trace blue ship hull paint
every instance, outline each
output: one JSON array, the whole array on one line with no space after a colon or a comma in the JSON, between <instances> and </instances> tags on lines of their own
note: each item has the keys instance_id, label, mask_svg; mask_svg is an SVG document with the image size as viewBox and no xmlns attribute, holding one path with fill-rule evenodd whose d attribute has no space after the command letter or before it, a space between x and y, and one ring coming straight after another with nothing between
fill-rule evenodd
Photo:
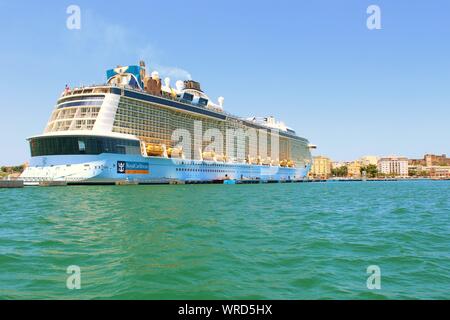
<instances>
[{"instance_id":1,"label":"blue ship hull paint","mask_svg":"<svg viewBox=\"0 0 450 320\"><path fill-rule=\"evenodd\" d=\"M49 180L53 181L102 182L120 181L155 182L163 180L198 181L259 179L260 180L300 180L305 178L311 166L295 168L234 163L227 163L208 161L163 158L159 157L144 157L140 155L132 155L104 153L99 155L65 155L32 157L29 166L21 176L26 181L34 181Z\"/></svg>"}]
</instances>

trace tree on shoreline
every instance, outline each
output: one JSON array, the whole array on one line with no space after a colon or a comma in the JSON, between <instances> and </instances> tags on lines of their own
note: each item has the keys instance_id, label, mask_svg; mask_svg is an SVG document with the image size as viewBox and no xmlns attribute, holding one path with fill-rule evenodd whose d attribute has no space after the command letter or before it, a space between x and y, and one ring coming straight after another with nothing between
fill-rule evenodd
<instances>
[{"instance_id":1,"label":"tree on shoreline","mask_svg":"<svg viewBox=\"0 0 450 320\"><path fill-rule=\"evenodd\" d=\"M378 173L378 169L376 165L372 164L370 164L366 166L361 166L360 171L362 175L364 171L366 173L366 177L370 178L374 178L377 177Z\"/></svg>"},{"instance_id":2,"label":"tree on shoreline","mask_svg":"<svg viewBox=\"0 0 450 320\"><path fill-rule=\"evenodd\" d=\"M333 176L338 177L346 177L348 174L348 170L347 166L340 166L342 167L334 168L331 171L331 172Z\"/></svg>"},{"instance_id":3,"label":"tree on shoreline","mask_svg":"<svg viewBox=\"0 0 450 320\"><path fill-rule=\"evenodd\" d=\"M24 165L14 166L4 166L0 167L0 175L4 176L10 174L18 173L22 173L24 170L26 166L26 164L22 164Z\"/></svg>"}]
</instances>

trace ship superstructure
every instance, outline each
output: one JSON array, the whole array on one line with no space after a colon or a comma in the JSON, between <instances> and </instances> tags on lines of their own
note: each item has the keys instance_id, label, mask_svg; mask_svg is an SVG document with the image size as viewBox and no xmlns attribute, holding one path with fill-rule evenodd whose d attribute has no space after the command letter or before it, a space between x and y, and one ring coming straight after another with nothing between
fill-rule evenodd
<instances>
[{"instance_id":1,"label":"ship superstructure","mask_svg":"<svg viewBox=\"0 0 450 320\"><path fill-rule=\"evenodd\" d=\"M21 176L27 182L52 181L65 181L71 183L113 183L123 180L129 180L148 183L175 180L205 181L234 179L289 180L303 179L309 170L311 159L308 141L304 138L298 137L292 129L270 117L259 118L255 117L244 119L224 112L224 98L220 97L216 104L203 92L199 83L191 80L179 81L172 88L169 77L161 80L157 72L146 74L145 63L134 66L121 66L107 71L107 84L71 89L67 87L60 96L42 135L29 137L31 153L30 165Z\"/></svg>"}]
</instances>

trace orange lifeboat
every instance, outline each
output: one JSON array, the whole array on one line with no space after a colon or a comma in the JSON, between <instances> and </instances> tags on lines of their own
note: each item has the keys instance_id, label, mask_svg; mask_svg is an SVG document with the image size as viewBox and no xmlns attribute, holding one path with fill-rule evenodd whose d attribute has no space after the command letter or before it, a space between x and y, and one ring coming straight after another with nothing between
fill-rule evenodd
<instances>
[{"instance_id":1,"label":"orange lifeboat","mask_svg":"<svg viewBox=\"0 0 450 320\"><path fill-rule=\"evenodd\" d=\"M216 160L220 162L226 162L228 161L228 157L225 155L216 155Z\"/></svg>"},{"instance_id":2,"label":"orange lifeboat","mask_svg":"<svg viewBox=\"0 0 450 320\"><path fill-rule=\"evenodd\" d=\"M258 158L253 158L249 156L247 159L247 162L250 164L254 164L254 165L258 164L259 160Z\"/></svg>"},{"instance_id":3,"label":"orange lifeboat","mask_svg":"<svg viewBox=\"0 0 450 320\"><path fill-rule=\"evenodd\" d=\"M266 158L261 161L262 165L264 165L268 166L272 164L272 161L270 157L269 157L267 158Z\"/></svg>"},{"instance_id":4,"label":"orange lifeboat","mask_svg":"<svg viewBox=\"0 0 450 320\"><path fill-rule=\"evenodd\" d=\"M147 144L146 147L146 151L148 156L163 156L164 152L164 149L162 145L156 144Z\"/></svg>"},{"instance_id":5,"label":"orange lifeboat","mask_svg":"<svg viewBox=\"0 0 450 320\"><path fill-rule=\"evenodd\" d=\"M182 148L168 148L167 151L167 156L171 158L182 158L183 156L183 152Z\"/></svg>"},{"instance_id":6,"label":"orange lifeboat","mask_svg":"<svg viewBox=\"0 0 450 320\"><path fill-rule=\"evenodd\" d=\"M202 156L203 160L215 160L215 152L213 151L206 151L202 153Z\"/></svg>"}]
</instances>

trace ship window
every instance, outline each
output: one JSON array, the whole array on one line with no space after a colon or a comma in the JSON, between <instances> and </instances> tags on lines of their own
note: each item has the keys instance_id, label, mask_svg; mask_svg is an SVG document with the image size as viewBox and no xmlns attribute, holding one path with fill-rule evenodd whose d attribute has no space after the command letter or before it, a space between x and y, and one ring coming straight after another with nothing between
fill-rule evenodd
<instances>
[{"instance_id":1,"label":"ship window","mask_svg":"<svg viewBox=\"0 0 450 320\"><path fill-rule=\"evenodd\" d=\"M208 100L204 98L199 98L198 104L202 106L207 106L208 102Z\"/></svg>"},{"instance_id":2,"label":"ship window","mask_svg":"<svg viewBox=\"0 0 450 320\"><path fill-rule=\"evenodd\" d=\"M135 140L120 139L103 137L87 136L87 137L59 136L61 137L42 137L30 139L31 157L49 155L65 155L88 154L114 153L125 154L140 154L140 145L139 141Z\"/></svg>"},{"instance_id":3,"label":"ship window","mask_svg":"<svg viewBox=\"0 0 450 320\"><path fill-rule=\"evenodd\" d=\"M126 154L126 147L121 145L117 145L115 148L115 153L122 154Z\"/></svg>"},{"instance_id":4,"label":"ship window","mask_svg":"<svg viewBox=\"0 0 450 320\"><path fill-rule=\"evenodd\" d=\"M192 101L194 96L193 95L188 93L184 93L183 96L183 98L181 99L188 101Z\"/></svg>"},{"instance_id":5,"label":"ship window","mask_svg":"<svg viewBox=\"0 0 450 320\"><path fill-rule=\"evenodd\" d=\"M57 108L59 109L64 108L82 106L101 106L103 102L102 100L92 100L88 101L83 101L71 102L67 102L59 104Z\"/></svg>"}]
</instances>

